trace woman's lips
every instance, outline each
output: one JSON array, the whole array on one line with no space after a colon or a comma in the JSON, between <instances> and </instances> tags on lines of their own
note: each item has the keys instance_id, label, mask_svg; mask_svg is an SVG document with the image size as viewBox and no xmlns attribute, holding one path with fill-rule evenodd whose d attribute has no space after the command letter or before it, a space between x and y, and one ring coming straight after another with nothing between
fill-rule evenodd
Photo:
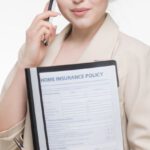
<instances>
[{"instance_id":1,"label":"woman's lips","mask_svg":"<svg viewBox=\"0 0 150 150\"><path fill-rule=\"evenodd\" d=\"M91 9L87 8L76 8L71 10L75 16L79 16L79 17L84 15Z\"/></svg>"}]
</instances>

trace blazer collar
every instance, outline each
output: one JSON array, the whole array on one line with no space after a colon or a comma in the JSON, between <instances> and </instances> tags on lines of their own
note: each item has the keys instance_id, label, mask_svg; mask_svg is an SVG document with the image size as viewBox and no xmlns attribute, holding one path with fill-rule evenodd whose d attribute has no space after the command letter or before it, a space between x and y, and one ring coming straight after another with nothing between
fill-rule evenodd
<instances>
[{"instance_id":1,"label":"blazer collar","mask_svg":"<svg viewBox=\"0 0 150 150\"><path fill-rule=\"evenodd\" d=\"M112 59L114 54L116 50L116 48L119 42L119 31L118 27L108 13L107 16L103 24L96 34L94 36L92 40L89 44L89 45L80 58L77 62L77 63L93 61L100 60L107 60ZM41 65L42 66L51 65L59 52L59 51L61 48L62 43L71 26L70 24L58 35L57 36L54 41L49 48L48 52L44 60Z\"/></svg>"}]
</instances>

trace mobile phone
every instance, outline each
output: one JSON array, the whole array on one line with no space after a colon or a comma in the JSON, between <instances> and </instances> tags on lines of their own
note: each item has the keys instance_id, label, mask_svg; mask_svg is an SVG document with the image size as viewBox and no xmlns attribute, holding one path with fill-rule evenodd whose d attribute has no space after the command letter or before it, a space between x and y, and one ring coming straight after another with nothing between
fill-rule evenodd
<instances>
[{"instance_id":1,"label":"mobile phone","mask_svg":"<svg viewBox=\"0 0 150 150\"><path fill-rule=\"evenodd\" d=\"M48 10L52 10L52 8L54 0L50 0L48 8Z\"/></svg>"},{"instance_id":2,"label":"mobile phone","mask_svg":"<svg viewBox=\"0 0 150 150\"><path fill-rule=\"evenodd\" d=\"M48 8L48 10L53 10L54 6L53 8L54 4L54 0L50 0ZM47 18L46 21L49 21L50 18Z\"/></svg>"},{"instance_id":3,"label":"mobile phone","mask_svg":"<svg viewBox=\"0 0 150 150\"><path fill-rule=\"evenodd\" d=\"M50 0L48 8L48 10L52 10L53 8L53 6L54 0ZM48 42L45 38L42 42L45 46L48 46ZM48 19L45 19L45 21L50 21L50 18L46 18Z\"/></svg>"}]
</instances>

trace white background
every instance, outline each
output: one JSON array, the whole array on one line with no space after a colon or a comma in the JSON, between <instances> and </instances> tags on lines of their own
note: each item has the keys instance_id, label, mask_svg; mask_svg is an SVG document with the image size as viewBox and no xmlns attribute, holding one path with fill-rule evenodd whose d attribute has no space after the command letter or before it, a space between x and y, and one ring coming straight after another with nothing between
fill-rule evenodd
<instances>
[{"instance_id":1,"label":"white background","mask_svg":"<svg viewBox=\"0 0 150 150\"><path fill-rule=\"evenodd\" d=\"M40 13L43 9L47 0L12 0L14 1L8 0L1 0L0 7L0 90L1 88L7 75L15 62L16 61L19 49L24 42L25 40L25 34L26 30L29 26L33 19L35 15ZM129 35L130 35L140 40L149 45L150 45L150 0L111 0L114 1L110 5L109 11L111 15L115 20L118 24L121 30Z\"/></svg>"}]
</instances>

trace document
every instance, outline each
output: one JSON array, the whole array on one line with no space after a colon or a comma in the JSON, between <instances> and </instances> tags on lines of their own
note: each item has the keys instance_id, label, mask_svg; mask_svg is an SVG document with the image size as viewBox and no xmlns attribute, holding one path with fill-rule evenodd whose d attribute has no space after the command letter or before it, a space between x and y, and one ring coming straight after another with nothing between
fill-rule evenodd
<instances>
[{"instance_id":1,"label":"document","mask_svg":"<svg viewBox=\"0 0 150 150\"><path fill-rule=\"evenodd\" d=\"M39 106L37 105L37 110L38 114L40 111L39 107L40 105L43 118L38 121L33 123L43 122L43 128L39 128L38 134L40 134L42 129L45 131L45 145L45 150L111 150L123 150L122 135L120 113L119 101L118 94L118 83L117 76L116 65L101 65L104 63L94 62L96 64L100 64L94 67L92 62L92 67L88 67L90 64L84 64L83 69L81 64L77 64L78 68L71 66L74 68L65 69L50 71L39 71L38 79L41 93ZM37 121L41 116L36 114L37 116ZM43 150L43 147L39 146L39 149ZM86 69L85 65L87 65Z\"/></svg>"}]
</instances>

